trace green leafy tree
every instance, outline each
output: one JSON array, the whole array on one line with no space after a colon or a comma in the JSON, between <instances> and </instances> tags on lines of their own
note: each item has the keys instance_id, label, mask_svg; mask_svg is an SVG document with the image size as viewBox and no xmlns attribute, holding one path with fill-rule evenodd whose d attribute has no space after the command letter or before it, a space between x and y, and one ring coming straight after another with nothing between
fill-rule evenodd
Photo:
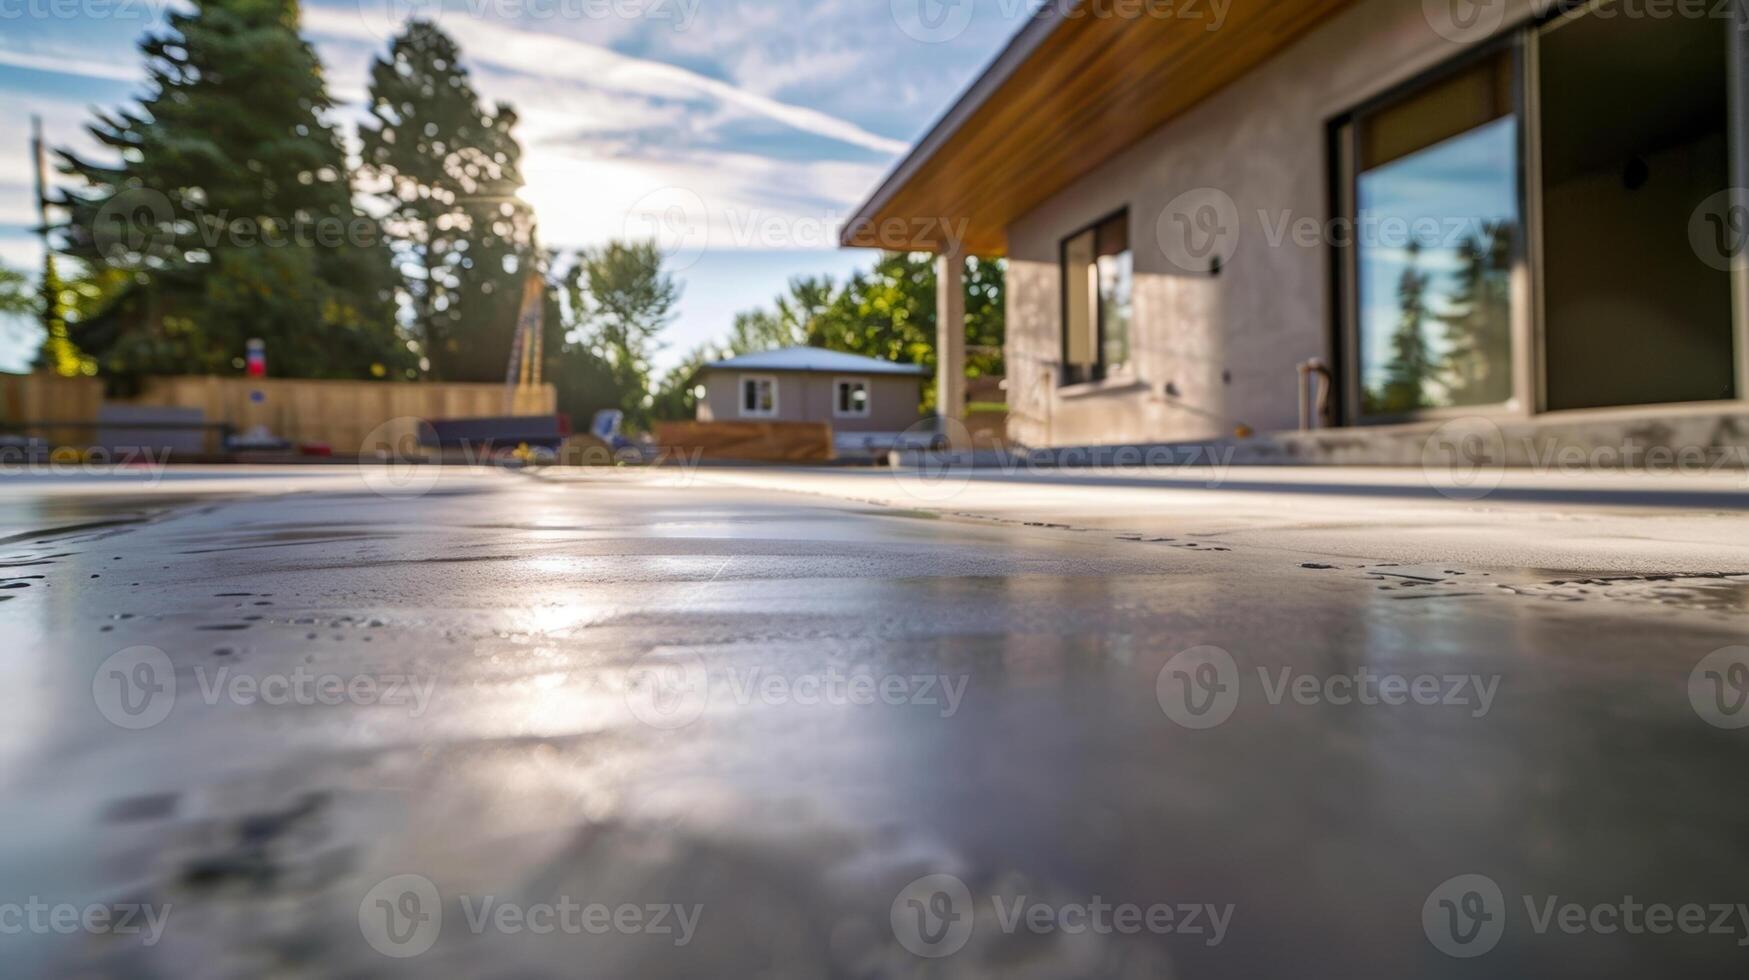
<instances>
[{"instance_id":1,"label":"green leafy tree","mask_svg":"<svg viewBox=\"0 0 1749 980\"><path fill-rule=\"evenodd\" d=\"M616 408L625 413L629 428L645 427L655 400L651 389L650 360L661 346L660 335L672 320L682 287L663 268L663 254L653 242L632 243L616 241L579 252L564 284L571 319L567 322L566 342L557 371L562 407L581 426L601 408Z\"/></svg>"},{"instance_id":2,"label":"green leafy tree","mask_svg":"<svg viewBox=\"0 0 1749 980\"><path fill-rule=\"evenodd\" d=\"M325 116L331 108L319 62L298 32L295 0L197 0L167 15L167 29L142 40L150 90L137 105L98 115L89 131L118 161L104 164L60 150L61 169L83 184L54 202L68 214L62 233L64 252L88 264L128 270L133 280L109 307L70 330L79 348L96 356L104 372L127 377L148 373L226 372L235 368L250 337L267 341L274 374L309 377L381 377L407 370L413 359L395 326L390 258L373 224L354 208L348 168L340 140Z\"/></svg>"},{"instance_id":3,"label":"green leafy tree","mask_svg":"<svg viewBox=\"0 0 1749 980\"><path fill-rule=\"evenodd\" d=\"M509 357L524 277L539 264L533 211L517 196L524 183L520 170L521 148L511 133L518 117L507 104L488 111L482 106L454 40L430 22L412 20L372 66L369 104L370 122L361 127L362 174L387 210L384 226L403 272L401 287L411 309L416 334L436 378L487 382L502 374Z\"/></svg>"},{"instance_id":4,"label":"green leafy tree","mask_svg":"<svg viewBox=\"0 0 1749 980\"><path fill-rule=\"evenodd\" d=\"M817 323L807 342L811 345L904 363L933 365L935 340L935 279L933 257L919 253L884 253L868 273L853 275L835 297L828 314Z\"/></svg>"},{"instance_id":5,"label":"green leafy tree","mask_svg":"<svg viewBox=\"0 0 1749 980\"><path fill-rule=\"evenodd\" d=\"M966 274L967 374L971 377L1000 378L1004 376L1006 264L1002 259L969 258Z\"/></svg>"},{"instance_id":6,"label":"green leafy tree","mask_svg":"<svg viewBox=\"0 0 1749 980\"><path fill-rule=\"evenodd\" d=\"M794 329L794 325L768 310L759 309L737 313L733 320L726 348L733 355L786 348L799 345L806 339Z\"/></svg>"},{"instance_id":7,"label":"green leafy tree","mask_svg":"<svg viewBox=\"0 0 1749 980\"><path fill-rule=\"evenodd\" d=\"M789 291L774 300L771 307L737 314L726 347L731 355L803 344L904 363L918 364L933 369L936 362L936 276L934 256L921 253L883 253L871 270L854 274L839 288L830 279L802 277L792 280ZM969 259L965 276L968 377L1000 377L1004 369L1002 352L1005 335L1005 265L1001 260ZM925 409L933 402L933 385L925 388Z\"/></svg>"},{"instance_id":8,"label":"green leafy tree","mask_svg":"<svg viewBox=\"0 0 1749 980\"><path fill-rule=\"evenodd\" d=\"M666 373L653 395L651 415L656 420L688 420L696 418L699 399L698 388L702 383L703 370L706 365L736 352L706 344L693 349L682 358L681 362Z\"/></svg>"},{"instance_id":9,"label":"green leafy tree","mask_svg":"<svg viewBox=\"0 0 1749 980\"><path fill-rule=\"evenodd\" d=\"M51 372L63 377L89 376L96 373L97 367L95 360L81 351L71 337L66 306L66 284L59 274L53 252L45 254L42 274L39 278L36 308L44 335L32 367L38 370Z\"/></svg>"}]
</instances>

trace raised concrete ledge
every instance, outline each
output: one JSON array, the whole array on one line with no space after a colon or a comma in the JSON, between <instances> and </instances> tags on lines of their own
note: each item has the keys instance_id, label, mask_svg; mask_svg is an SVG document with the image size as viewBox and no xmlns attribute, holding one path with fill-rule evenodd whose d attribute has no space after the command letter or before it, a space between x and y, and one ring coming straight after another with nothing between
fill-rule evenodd
<instances>
[{"instance_id":1,"label":"raised concrete ledge","mask_svg":"<svg viewBox=\"0 0 1749 980\"><path fill-rule=\"evenodd\" d=\"M1543 471L1658 471L1683 472L1749 471L1749 410L1702 407L1602 410L1551 414L1529 419L1471 416L1439 422L1270 434L1244 439L1083 446L948 453L919 450L896 452L888 457L892 466L927 467L1110 469L1208 465L1235 466L1447 466L1453 463Z\"/></svg>"}]
</instances>

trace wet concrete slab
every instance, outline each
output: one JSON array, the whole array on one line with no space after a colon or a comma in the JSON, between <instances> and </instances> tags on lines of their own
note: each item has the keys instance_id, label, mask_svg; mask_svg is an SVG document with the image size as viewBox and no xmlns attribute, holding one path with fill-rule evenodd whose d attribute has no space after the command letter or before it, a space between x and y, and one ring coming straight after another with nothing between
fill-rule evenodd
<instances>
[{"instance_id":1,"label":"wet concrete slab","mask_svg":"<svg viewBox=\"0 0 1749 980\"><path fill-rule=\"evenodd\" d=\"M924 500L887 474L447 472L435 482L241 472L150 486L13 482L0 488L5 527L0 706L12 723L0 749L0 929L9 903L157 912L161 931L23 929L0 940L17 975L906 976L1181 977L1739 976L1749 959L1749 839L1742 833L1749 683L1737 684L1749 574L1749 519L1734 511L1031 484L1021 480Z\"/></svg>"}]
</instances>

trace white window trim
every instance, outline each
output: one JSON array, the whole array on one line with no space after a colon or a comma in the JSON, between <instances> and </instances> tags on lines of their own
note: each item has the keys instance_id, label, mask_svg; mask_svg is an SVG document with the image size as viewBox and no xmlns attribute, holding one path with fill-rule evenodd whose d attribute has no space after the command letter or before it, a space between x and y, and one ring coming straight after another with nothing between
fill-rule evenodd
<instances>
[{"instance_id":1,"label":"white window trim","mask_svg":"<svg viewBox=\"0 0 1749 980\"><path fill-rule=\"evenodd\" d=\"M837 418L869 418L872 410L872 386L867 377L844 376L834 378L832 389L832 404L833 416ZM839 397L840 387L846 384L860 384L865 395L862 411L841 411Z\"/></svg>"},{"instance_id":2,"label":"white window trim","mask_svg":"<svg viewBox=\"0 0 1749 980\"><path fill-rule=\"evenodd\" d=\"M738 415L743 418L776 418L780 412L779 399L780 391L777 376L768 374L743 374L738 377L736 391ZM761 382L769 382L771 393L771 409L766 412L747 408L746 389L749 382Z\"/></svg>"}]
</instances>

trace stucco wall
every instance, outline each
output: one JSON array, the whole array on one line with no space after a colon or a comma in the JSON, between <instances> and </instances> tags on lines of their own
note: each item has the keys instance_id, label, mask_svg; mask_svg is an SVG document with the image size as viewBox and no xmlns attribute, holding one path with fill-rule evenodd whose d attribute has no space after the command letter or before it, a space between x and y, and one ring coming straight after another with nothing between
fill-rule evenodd
<instances>
[{"instance_id":1,"label":"stucco wall","mask_svg":"<svg viewBox=\"0 0 1749 980\"><path fill-rule=\"evenodd\" d=\"M836 432L901 432L918 421L922 378L915 376L872 375L788 372L768 372L778 383L778 414L771 420L829 422ZM758 375L762 372L710 371L705 374L706 398L699 404L699 421L731 421L745 418L740 411L739 395L741 378L749 374ZM834 382L841 378L865 380L869 384L870 414L865 418L836 417L833 413Z\"/></svg>"},{"instance_id":2,"label":"stucco wall","mask_svg":"<svg viewBox=\"0 0 1749 980\"><path fill-rule=\"evenodd\" d=\"M1261 432L1298 426L1296 364L1313 357L1331 358L1330 258L1325 244L1296 245L1291 234L1276 245L1270 239L1284 219L1329 220L1326 125L1332 118L1465 50L1429 27L1421 0L1363 0L1221 92L1100 166L1008 228L1008 349L1012 437L1028 445L1069 445L1229 436L1241 422ZM1066 236L1126 206L1129 210L1135 281L1132 345L1136 382L1067 396L1057 390L1061 329L1059 245ZM1224 192L1236 205L1239 231L1234 253L1218 276L1178 269L1161 243L1159 221L1175 197L1208 188ZM1519 18L1526 5L1511 3L1507 23Z\"/></svg>"}]
</instances>

